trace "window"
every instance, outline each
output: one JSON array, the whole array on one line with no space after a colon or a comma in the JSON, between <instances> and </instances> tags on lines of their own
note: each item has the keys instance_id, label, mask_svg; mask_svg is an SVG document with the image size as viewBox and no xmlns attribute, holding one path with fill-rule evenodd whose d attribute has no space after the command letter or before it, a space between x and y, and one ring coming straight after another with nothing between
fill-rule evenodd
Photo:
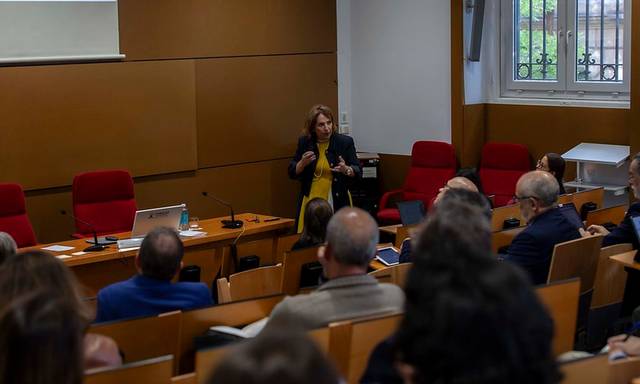
<instances>
[{"instance_id":1,"label":"window","mask_svg":"<svg viewBox=\"0 0 640 384\"><path fill-rule=\"evenodd\" d=\"M502 0L502 96L509 97L574 98L593 99L628 100L629 96L631 0Z\"/></svg>"}]
</instances>

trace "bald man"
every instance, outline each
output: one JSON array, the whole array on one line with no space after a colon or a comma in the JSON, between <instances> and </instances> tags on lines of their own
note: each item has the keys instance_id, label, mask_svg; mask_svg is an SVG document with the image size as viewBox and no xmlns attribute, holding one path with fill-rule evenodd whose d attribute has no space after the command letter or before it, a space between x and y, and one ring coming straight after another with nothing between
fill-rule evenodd
<instances>
[{"instance_id":1,"label":"bald man","mask_svg":"<svg viewBox=\"0 0 640 384\"><path fill-rule=\"evenodd\" d=\"M465 177L457 176L447 181L447 182L443 187L439 189L439 192L434 200L433 204L436 205L442 198L447 191L451 189L462 189L467 190L473 192L479 192L477 187L472 181Z\"/></svg>"},{"instance_id":2,"label":"bald man","mask_svg":"<svg viewBox=\"0 0 640 384\"><path fill-rule=\"evenodd\" d=\"M403 311L404 293L397 285L381 284L373 277L367 274L368 265L375 255L378 241L378 226L374 219L366 212L357 208L341 208L330 220L327 227L326 239L327 245L318 249L318 260L322 265L324 274L329 280L312 293L286 298L273 309L267 327L296 325L308 330L326 326L332 322L359 317Z\"/></svg>"},{"instance_id":3,"label":"bald man","mask_svg":"<svg viewBox=\"0 0 640 384\"><path fill-rule=\"evenodd\" d=\"M516 199L520 205L521 214L527 223L527 227L514 238L504 259L517 264L528 272L534 284L545 284L547 280L553 249L556 244L580 238L579 230L557 209L557 200L559 192L558 182L552 174L544 171L533 171L525 174L518 181L516 187Z\"/></svg>"}]
</instances>

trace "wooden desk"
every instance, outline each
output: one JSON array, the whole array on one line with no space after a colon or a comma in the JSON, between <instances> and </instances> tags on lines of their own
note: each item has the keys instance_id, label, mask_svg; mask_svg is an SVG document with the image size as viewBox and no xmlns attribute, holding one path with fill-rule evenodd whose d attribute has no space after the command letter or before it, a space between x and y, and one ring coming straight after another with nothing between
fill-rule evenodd
<instances>
[{"instance_id":1,"label":"wooden desk","mask_svg":"<svg viewBox=\"0 0 640 384\"><path fill-rule=\"evenodd\" d=\"M640 304L640 298L637 294L640 287L640 263L633 260L637 252L635 249L631 251L622 253L616 255L610 256L610 260L621 264L624 266L627 273L627 281L625 287L622 307L621 312L621 316L629 316Z\"/></svg>"},{"instance_id":2,"label":"wooden desk","mask_svg":"<svg viewBox=\"0 0 640 384\"><path fill-rule=\"evenodd\" d=\"M379 227L379 230L382 232L395 236L399 227L402 227L402 224L394 224L396 225L391 225Z\"/></svg>"},{"instance_id":3,"label":"wooden desk","mask_svg":"<svg viewBox=\"0 0 640 384\"><path fill-rule=\"evenodd\" d=\"M243 228L237 229L226 229L222 228L221 220L229 218L215 218L200 221L201 230L207 234L196 237L182 237L185 248L184 265L198 265L201 269L201 281L210 286L220 270L224 277L230 273L229 245L238 237L238 257L244 256L241 244L264 240L271 246L270 250L275 254L277 236L283 234L294 225L294 219L280 218L275 221L265 222L270 216L243 213L235 216L244 222ZM119 251L115 244L102 251L87 253L76 256L71 255L89 246L84 239L75 239L67 241L59 242L21 249L20 251L43 248L54 244L75 247L71 250L62 252L53 252L55 256L66 255L73 257L62 259L72 270L85 289L85 294L90 297L95 296L98 290L109 284L127 279L136 273L134 260L138 248ZM130 237L130 232L115 234L118 238L124 239ZM246 221L253 220L256 216L260 219L259 223Z\"/></svg>"},{"instance_id":4,"label":"wooden desk","mask_svg":"<svg viewBox=\"0 0 640 384\"><path fill-rule=\"evenodd\" d=\"M625 267L630 268L636 270L640 270L640 263L633 260L637 252L636 250L631 250L633 251L626 252L611 256L610 260L621 264Z\"/></svg>"}]
</instances>

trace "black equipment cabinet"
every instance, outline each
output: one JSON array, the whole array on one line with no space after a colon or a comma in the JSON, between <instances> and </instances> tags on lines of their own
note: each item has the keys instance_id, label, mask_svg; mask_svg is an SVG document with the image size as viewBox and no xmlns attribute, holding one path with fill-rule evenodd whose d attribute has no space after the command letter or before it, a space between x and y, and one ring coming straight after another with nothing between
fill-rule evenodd
<instances>
[{"instance_id":1,"label":"black equipment cabinet","mask_svg":"<svg viewBox=\"0 0 640 384\"><path fill-rule=\"evenodd\" d=\"M362 177L351 185L349 189L351 194L354 206L364 209L368 212L375 218L378 210L378 206L380 198L379 175L379 169L380 159L378 154L370 153L358 152L357 156L359 160L362 171Z\"/></svg>"}]
</instances>

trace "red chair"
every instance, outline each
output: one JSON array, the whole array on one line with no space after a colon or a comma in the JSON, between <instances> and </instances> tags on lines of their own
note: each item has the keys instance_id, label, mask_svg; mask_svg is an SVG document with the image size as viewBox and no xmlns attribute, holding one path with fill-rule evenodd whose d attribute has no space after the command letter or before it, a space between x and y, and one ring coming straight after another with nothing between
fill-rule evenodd
<instances>
[{"instance_id":1,"label":"red chair","mask_svg":"<svg viewBox=\"0 0 640 384\"><path fill-rule=\"evenodd\" d=\"M29 219L26 212L26 205L23 191L20 185L11 183L0 184L0 231L6 232L13 237L18 247L24 247L36 245L37 243L36 237Z\"/></svg>"},{"instance_id":2,"label":"red chair","mask_svg":"<svg viewBox=\"0 0 640 384\"><path fill-rule=\"evenodd\" d=\"M504 206L511 200L515 193L515 187L518 180L523 174L531 170L531 166L528 149L523 145L508 143L488 143L484 145L481 156L481 161L479 173L485 194L488 195L495 195L494 199L495 207Z\"/></svg>"},{"instance_id":3,"label":"red chair","mask_svg":"<svg viewBox=\"0 0 640 384\"><path fill-rule=\"evenodd\" d=\"M456 170L457 162L453 146L447 143L432 141L419 141L414 143L411 156L411 165L402 189L393 190L383 194L380 204L380 209L377 216L381 224L391 224L400 222L400 215L398 209L389 205L390 198L395 195L401 195L401 200L407 201L414 200L422 200L426 208L430 207L440 188L442 188L450 178L454 177Z\"/></svg>"},{"instance_id":4,"label":"red chair","mask_svg":"<svg viewBox=\"0 0 640 384\"><path fill-rule=\"evenodd\" d=\"M136 203L134 194L133 181L130 174L123 170L106 170L89 172L79 174L74 177L72 190L74 215L81 220L93 225L98 235L103 235L120 232L131 231L136 211ZM76 219L76 233L72 236L80 238L93 236L93 231L91 227L81 222Z\"/></svg>"}]
</instances>

